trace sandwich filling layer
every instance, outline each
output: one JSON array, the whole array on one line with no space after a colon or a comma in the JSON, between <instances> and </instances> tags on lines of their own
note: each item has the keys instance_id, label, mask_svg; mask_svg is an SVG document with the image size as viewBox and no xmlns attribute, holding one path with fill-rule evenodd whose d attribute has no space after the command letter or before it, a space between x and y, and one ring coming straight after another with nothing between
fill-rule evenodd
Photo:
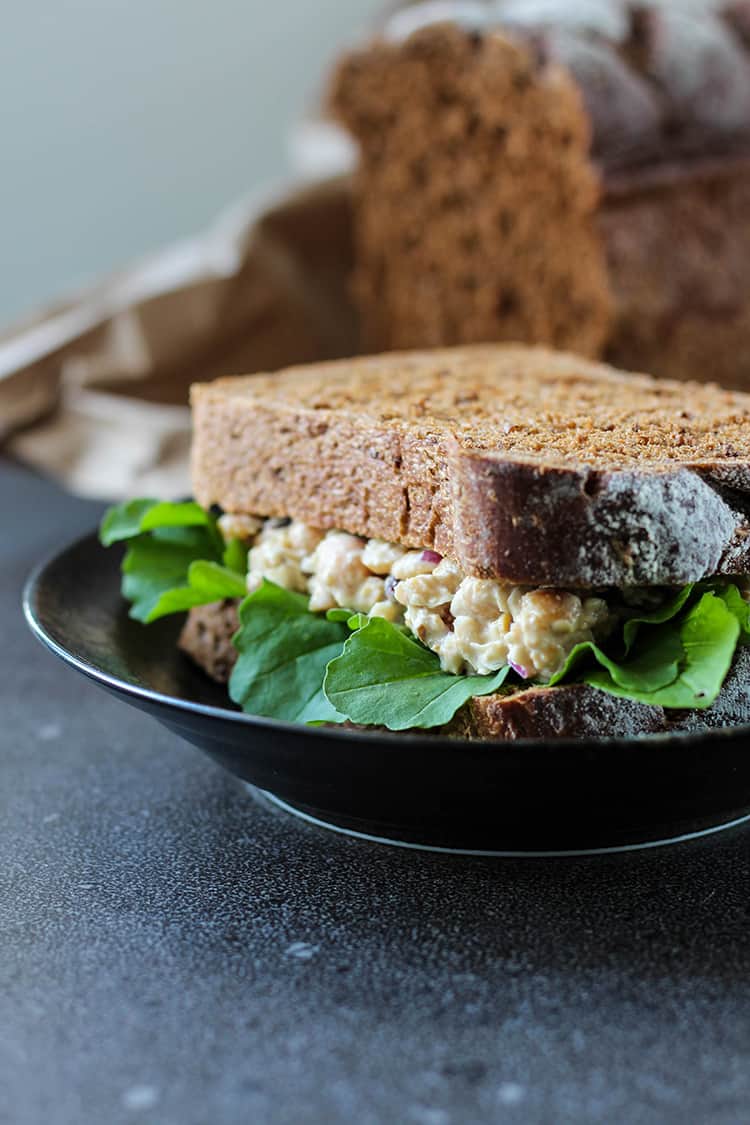
<instances>
[{"instance_id":1,"label":"sandwich filling layer","mask_svg":"<svg viewBox=\"0 0 750 1125\"><path fill-rule=\"evenodd\" d=\"M633 590L616 599L583 592L522 586L467 575L453 562L432 550L412 550L377 539L365 539L340 531L319 531L297 520L260 518L229 514L221 517L218 524L227 542L240 538L249 545L247 587L251 593L265 580L309 596L309 608L313 613L342 608L405 625L414 636L439 657L442 670L455 675L488 675L508 665L523 679L548 684L561 670L577 645L606 640L622 615L622 608L640 605L653 611L662 596L659 591Z\"/></svg>"},{"instance_id":2,"label":"sandwich filling layer","mask_svg":"<svg viewBox=\"0 0 750 1125\"><path fill-rule=\"evenodd\" d=\"M484 697L504 700L577 684L661 711L709 710L718 698L740 646L750 645L750 611L743 579L711 578L676 587L579 590L478 579L432 549L415 550L380 539L318 529L296 520L230 514L221 517L195 503L166 503L146 499L130 501L107 512L99 532L103 544L127 543L122 565L122 591L133 618L144 623L205 607L229 615L232 652L224 656L231 700L250 714L306 723L350 723L401 730L447 727L470 701ZM207 630L199 615L184 627Z\"/></svg>"}]
</instances>

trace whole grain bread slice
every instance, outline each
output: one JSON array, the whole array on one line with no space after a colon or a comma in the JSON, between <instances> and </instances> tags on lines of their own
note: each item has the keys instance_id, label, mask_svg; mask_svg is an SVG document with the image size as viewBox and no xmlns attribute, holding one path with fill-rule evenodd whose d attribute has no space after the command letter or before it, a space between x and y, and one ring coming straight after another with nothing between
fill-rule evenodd
<instances>
[{"instance_id":1,"label":"whole grain bread slice","mask_svg":"<svg viewBox=\"0 0 750 1125\"><path fill-rule=\"evenodd\" d=\"M519 346L479 346L471 348L399 353L291 369L276 374L228 378L192 387L194 420L193 475L195 496L204 506L219 504L225 511L294 517L321 529L335 528L446 554L468 573L525 584L579 587L682 584L709 576L750 572L750 395L725 391L716 386L675 382L628 374L566 354Z\"/></svg>"},{"instance_id":2,"label":"whole grain bread slice","mask_svg":"<svg viewBox=\"0 0 750 1125\"><path fill-rule=\"evenodd\" d=\"M450 726L434 732L460 738L500 741L570 737L627 737L673 731L696 731L723 726L750 723L750 648L739 649L719 697L713 706L703 711L674 711L617 698L582 684L528 688L511 695L503 694L472 699L458 714ZM236 603L228 601L191 610L179 641L182 650L219 683L227 683L237 654L230 641L238 626Z\"/></svg>"}]
</instances>

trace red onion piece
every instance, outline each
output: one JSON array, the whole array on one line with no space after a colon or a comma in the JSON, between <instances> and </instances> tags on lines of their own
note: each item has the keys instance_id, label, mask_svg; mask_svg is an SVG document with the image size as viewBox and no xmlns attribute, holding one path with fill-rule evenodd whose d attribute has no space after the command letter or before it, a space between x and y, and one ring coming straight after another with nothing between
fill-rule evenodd
<instances>
[{"instance_id":1,"label":"red onion piece","mask_svg":"<svg viewBox=\"0 0 750 1125\"><path fill-rule=\"evenodd\" d=\"M439 564L442 560L444 556L433 550L427 549L422 552L421 556L421 560L428 563Z\"/></svg>"}]
</instances>

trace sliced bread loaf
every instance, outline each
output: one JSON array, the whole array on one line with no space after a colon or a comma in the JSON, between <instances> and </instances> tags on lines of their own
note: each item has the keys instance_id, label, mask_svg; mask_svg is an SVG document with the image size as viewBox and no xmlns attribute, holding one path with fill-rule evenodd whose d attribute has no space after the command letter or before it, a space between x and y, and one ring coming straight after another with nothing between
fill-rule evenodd
<instances>
[{"instance_id":1,"label":"sliced bread loaf","mask_svg":"<svg viewBox=\"0 0 750 1125\"><path fill-rule=\"evenodd\" d=\"M355 261L353 284L363 323L365 346L373 350L515 340L554 345L670 377L716 380L726 385L746 386L750 377L750 11L748 0L429 0L407 5L383 22L373 40L342 59L331 82L331 111L356 142L359 157L353 182Z\"/></svg>"}]
</instances>

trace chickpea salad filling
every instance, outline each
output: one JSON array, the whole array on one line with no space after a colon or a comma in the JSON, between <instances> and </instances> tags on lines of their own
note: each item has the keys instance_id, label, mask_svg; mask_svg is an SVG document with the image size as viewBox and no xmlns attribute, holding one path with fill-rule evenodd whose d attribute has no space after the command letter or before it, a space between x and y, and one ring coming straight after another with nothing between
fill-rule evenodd
<instances>
[{"instance_id":1,"label":"chickpea salad filling","mask_svg":"<svg viewBox=\"0 0 750 1125\"><path fill-rule=\"evenodd\" d=\"M226 542L240 538L249 545L248 590L253 592L264 579L307 595L312 613L342 608L405 625L411 634L439 657L442 670L453 674L488 675L508 665L523 679L547 684L561 669L577 644L604 639L617 621L616 610L602 597L557 590L528 588L465 575L454 563L432 550L411 550L377 539L365 539L340 531L321 532L295 520L264 520L226 514L217 521ZM648 595L636 590L635 595L648 601Z\"/></svg>"},{"instance_id":2,"label":"chickpea salad filling","mask_svg":"<svg viewBox=\"0 0 750 1125\"><path fill-rule=\"evenodd\" d=\"M215 602L236 601L240 626L233 642L238 654L229 687L231 699L249 713L311 723L350 722L399 730L445 726L473 696L524 691L533 687L582 682L614 695L667 708L702 710L715 702L739 645L750 643L750 610L747 577L714 579L677 588L640 588L581 591L516 585L464 573L454 562L431 549L414 549L337 530L318 530L299 521L233 513L217 515L194 504L136 500L109 510L101 525L102 544L127 543L121 586L132 616L144 623Z\"/></svg>"}]
</instances>

